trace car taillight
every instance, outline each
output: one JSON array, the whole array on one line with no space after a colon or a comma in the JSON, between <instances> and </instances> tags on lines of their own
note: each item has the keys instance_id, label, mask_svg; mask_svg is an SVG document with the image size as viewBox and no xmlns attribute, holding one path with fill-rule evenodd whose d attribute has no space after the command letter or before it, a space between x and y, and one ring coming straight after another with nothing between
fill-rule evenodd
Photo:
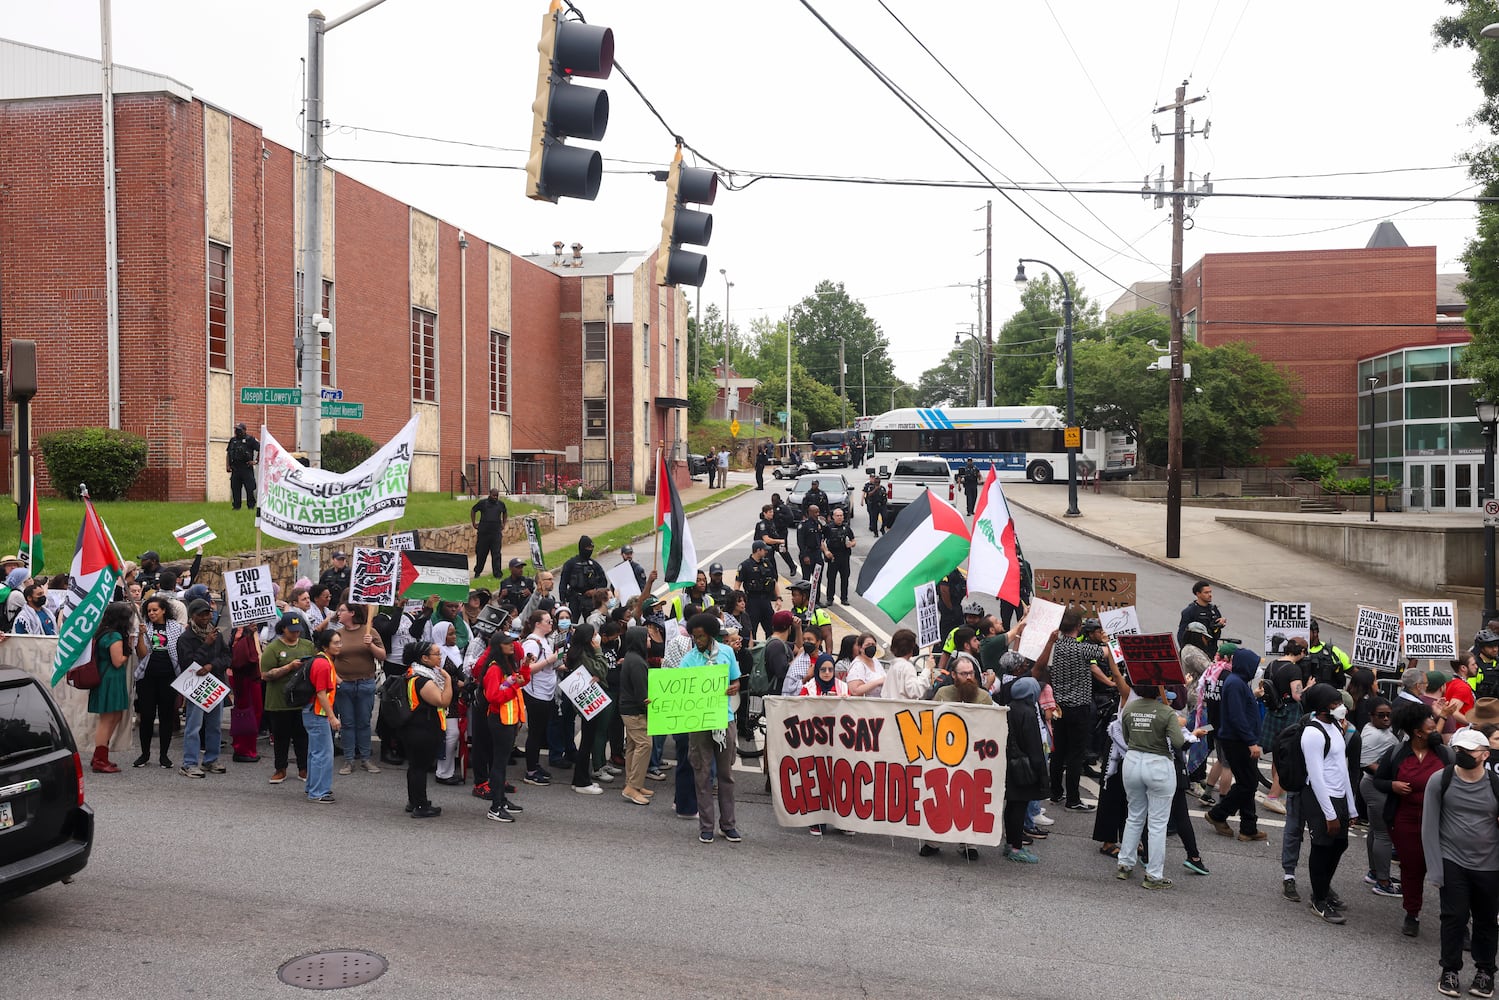
<instances>
[{"instance_id":1,"label":"car taillight","mask_svg":"<svg viewBox=\"0 0 1499 1000\"><path fill-rule=\"evenodd\" d=\"M75 773L77 784L77 805L82 806L85 801L84 774L84 770L79 753L76 751L72 754L75 767Z\"/></svg>"}]
</instances>

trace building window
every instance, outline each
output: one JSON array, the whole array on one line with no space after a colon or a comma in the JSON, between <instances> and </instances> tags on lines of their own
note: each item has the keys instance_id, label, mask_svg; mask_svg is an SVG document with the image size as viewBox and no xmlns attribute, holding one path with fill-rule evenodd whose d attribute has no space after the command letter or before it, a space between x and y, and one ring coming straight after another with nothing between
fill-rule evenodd
<instances>
[{"instance_id":1,"label":"building window","mask_svg":"<svg viewBox=\"0 0 1499 1000\"><path fill-rule=\"evenodd\" d=\"M413 308L411 312L411 352L412 400L419 402L437 402L435 314L418 308Z\"/></svg>"},{"instance_id":2,"label":"building window","mask_svg":"<svg viewBox=\"0 0 1499 1000\"><path fill-rule=\"evenodd\" d=\"M642 420L643 436L643 442L648 448L651 443L651 404L647 402L642 404L643 408Z\"/></svg>"},{"instance_id":3,"label":"building window","mask_svg":"<svg viewBox=\"0 0 1499 1000\"><path fill-rule=\"evenodd\" d=\"M208 363L210 368L227 370L229 366L230 348L229 319L229 248L216 243L209 243L207 257L207 333Z\"/></svg>"},{"instance_id":4,"label":"building window","mask_svg":"<svg viewBox=\"0 0 1499 1000\"><path fill-rule=\"evenodd\" d=\"M601 322L588 322L583 324L584 348L584 361L605 361L607 357L607 352L605 324Z\"/></svg>"},{"instance_id":5,"label":"building window","mask_svg":"<svg viewBox=\"0 0 1499 1000\"><path fill-rule=\"evenodd\" d=\"M584 417L585 421L584 434L585 438L602 438L606 436L607 430L607 401L603 399L585 399L584 404Z\"/></svg>"},{"instance_id":6,"label":"building window","mask_svg":"<svg viewBox=\"0 0 1499 1000\"><path fill-rule=\"evenodd\" d=\"M321 384L326 387L332 387L336 384L334 380L334 340L337 334L335 325L334 333L322 338L322 357ZM324 280L322 284L322 294L321 313L330 323L334 323L333 302L333 281Z\"/></svg>"},{"instance_id":7,"label":"building window","mask_svg":"<svg viewBox=\"0 0 1499 1000\"><path fill-rule=\"evenodd\" d=\"M681 352L681 338L678 337L673 339L673 346L671 360L672 384L674 388L680 385L679 368Z\"/></svg>"},{"instance_id":8,"label":"building window","mask_svg":"<svg viewBox=\"0 0 1499 1000\"><path fill-rule=\"evenodd\" d=\"M490 331L490 360L489 371L490 403L489 408L491 413L507 413L509 400L509 336L497 331Z\"/></svg>"},{"instance_id":9,"label":"building window","mask_svg":"<svg viewBox=\"0 0 1499 1000\"><path fill-rule=\"evenodd\" d=\"M642 350L644 361L644 367L649 368L651 364L651 358L652 348L650 336L650 327L649 323L642 324Z\"/></svg>"},{"instance_id":10,"label":"building window","mask_svg":"<svg viewBox=\"0 0 1499 1000\"><path fill-rule=\"evenodd\" d=\"M1186 313L1183 319L1183 330L1184 338L1194 343L1198 341L1197 309L1192 309Z\"/></svg>"}]
</instances>

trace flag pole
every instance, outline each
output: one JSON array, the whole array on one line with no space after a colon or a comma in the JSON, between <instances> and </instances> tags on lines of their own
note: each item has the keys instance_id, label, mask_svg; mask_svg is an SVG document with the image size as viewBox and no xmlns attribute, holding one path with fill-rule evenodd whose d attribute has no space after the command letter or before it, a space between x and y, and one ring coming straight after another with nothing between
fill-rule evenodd
<instances>
[{"instance_id":1,"label":"flag pole","mask_svg":"<svg viewBox=\"0 0 1499 1000\"><path fill-rule=\"evenodd\" d=\"M666 471L662 449L658 446L657 473L657 483L656 510L653 514L653 522L659 515L659 511L661 492L665 487L661 480ZM659 580L660 549L659 524L653 524L654 545L653 570Z\"/></svg>"}]
</instances>

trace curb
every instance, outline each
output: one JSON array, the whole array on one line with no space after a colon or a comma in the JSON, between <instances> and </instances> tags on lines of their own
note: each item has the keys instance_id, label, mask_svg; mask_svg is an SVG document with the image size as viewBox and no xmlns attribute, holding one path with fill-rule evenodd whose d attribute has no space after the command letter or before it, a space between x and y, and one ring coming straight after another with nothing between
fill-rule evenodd
<instances>
[{"instance_id":1,"label":"curb","mask_svg":"<svg viewBox=\"0 0 1499 1000\"><path fill-rule=\"evenodd\" d=\"M1184 563L1175 562L1127 547L1104 535L1079 525L1078 519L1071 519L1036 508L1006 495L1006 501L1015 506L1126 553L1160 567L1190 576L1194 575ZM1272 602L1275 598L1225 582L1214 580L1213 585L1252 599ZM1354 624L1336 619L1328 615L1318 614L1317 619L1352 632L1356 629ZM1211 574L1194 574L1201 578L1207 579Z\"/></svg>"}]
</instances>

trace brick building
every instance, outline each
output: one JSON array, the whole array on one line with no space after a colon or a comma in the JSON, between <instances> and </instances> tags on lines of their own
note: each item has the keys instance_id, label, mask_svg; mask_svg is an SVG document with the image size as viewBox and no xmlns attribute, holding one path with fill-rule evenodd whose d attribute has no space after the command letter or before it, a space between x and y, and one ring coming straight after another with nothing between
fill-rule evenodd
<instances>
[{"instance_id":1,"label":"brick building","mask_svg":"<svg viewBox=\"0 0 1499 1000\"><path fill-rule=\"evenodd\" d=\"M355 430L381 443L411 418L420 417L412 488L432 492L468 481L515 491L553 473L623 490L647 489L654 448L665 444L685 460L686 300L678 291L654 285L654 252L526 258L331 170L323 171L323 313L334 325L323 354L323 383L365 406L363 420L324 420L323 429ZM170 500L228 499L223 450L235 423L266 424L282 443L298 446L295 408L240 405L244 386L297 386L295 337L302 321L300 257L302 159L250 123L195 97L186 85L152 73L116 66L114 110L119 261L120 426L148 439L149 467L132 495ZM100 65L97 61L0 39L0 347L12 338L37 341L41 390L32 405L32 438L73 425L107 426L109 410ZM0 433L8 489L13 415L7 404Z\"/></svg>"}]
</instances>

